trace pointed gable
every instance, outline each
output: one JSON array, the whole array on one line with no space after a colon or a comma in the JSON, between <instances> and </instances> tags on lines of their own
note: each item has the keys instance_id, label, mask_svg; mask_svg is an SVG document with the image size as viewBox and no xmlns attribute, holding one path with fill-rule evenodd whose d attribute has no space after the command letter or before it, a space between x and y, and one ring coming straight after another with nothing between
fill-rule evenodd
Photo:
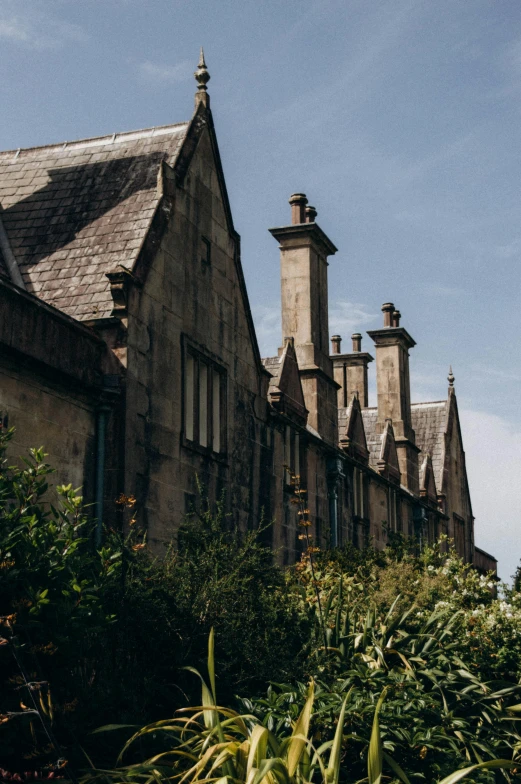
<instances>
[{"instance_id":1,"label":"pointed gable","mask_svg":"<svg viewBox=\"0 0 521 784\"><path fill-rule=\"evenodd\" d=\"M307 421L307 412L305 404L293 338L287 338L280 357L271 358L264 360L264 365L271 375L269 390L269 398L272 405L279 411L303 424Z\"/></svg>"},{"instance_id":2,"label":"pointed gable","mask_svg":"<svg viewBox=\"0 0 521 784\"><path fill-rule=\"evenodd\" d=\"M360 403L357 395L355 393L347 410L347 419L344 432L340 434L340 447L352 457L366 464L368 463L369 457L364 425Z\"/></svg>"},{"instance_id":3,"label":"pointed gable","mask_svg":"<svg viewBox=\"0 0 521 784\"><path fill-rule=\"evenodd\" d=\"M420 471L420 496L437 505L437 493L432 460L430 454L427 454L424 459Z\"/></svg>"},{"instance_id":4,"label":"pointed gable","mask_svg":"<svg viewBox=\"0 0 521 784\"><path fill-rule=\"evenodd\" d=\"M393 428L391 420L387 418L382 436L380 455L377 465L377 471L383 476L390 481L399 484L401 475Z\"/></svg>"},{"instance_id":5,"label":"pointed gable","mask_svg":"<svg viewBox=\"0 0 521 784\"><path fill-rule=\"evenodd\" d=\"M442 459L441 481L438 485L439 492L446 495L450 492L449 483L454 487L459 485L457 492L461 498L465 497L470 516L472 511L466 466L465 455L457 402L454 388L450 387L446 413Z\"/></svg>"}]
</instances>

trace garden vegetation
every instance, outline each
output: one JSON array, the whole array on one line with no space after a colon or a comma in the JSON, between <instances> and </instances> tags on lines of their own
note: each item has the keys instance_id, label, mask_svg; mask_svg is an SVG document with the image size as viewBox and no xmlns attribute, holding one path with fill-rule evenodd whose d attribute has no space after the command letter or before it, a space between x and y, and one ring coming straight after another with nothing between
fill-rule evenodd
<instances>
[{"instance_id":1,"label":"garden vegetation","mask_svg":"<svg viewBox=\"0 0 521 784\"><path fill-rule=\"evenodd\" d=\"M276 567L271 550L262 544L263 530L239 532L221 503L189 516L176 541L159 557L153 557L136 523L134 498L117 499L126 519L125 533L106 529L101 548L94 545L94 523L72 486L51 488L52 471L41 448L18 462L6 457L13 431L0 432L0 769L4 778L59 777L73 781L127 782L200 781L253 784L397 782L515 781L521 772L521 595L517 587L496 593L495 581L468 568L444 541L417 553L414 543L395 537L383 552L345 547L321 553L311 543L307 516L301 515L304 551L301 561L290 570Z\"/></svg>"}]
</instances>

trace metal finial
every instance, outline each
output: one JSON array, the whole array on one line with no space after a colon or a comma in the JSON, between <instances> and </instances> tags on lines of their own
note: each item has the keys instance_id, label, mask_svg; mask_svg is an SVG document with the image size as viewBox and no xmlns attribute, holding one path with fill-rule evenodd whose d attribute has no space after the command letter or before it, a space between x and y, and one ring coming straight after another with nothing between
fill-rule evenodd
<instances>
[{"instance_id":1,"label":"metal finial","mask_svg":"<svg viewBox=\"0 0 521 784\"><path fill-rule=\"evenodd\" d=\"M449 386L452 387L454 386L455 377L454 377L452 369L452 366L450 366L449 369L449 373L448 378Z\"/></svg>"},{"instance_id":2,"label":"metal finial","mask_svg":"<svg viewBox=\"0 0 521 784\"><path fill-rule=\"evenodd\" d=\"M208 91L206 86L211 77L206 66L203 47L201 47L198 68L194 74L195 79L198 83L198 91L203 92Z\"/></svg>"}]
</instances>

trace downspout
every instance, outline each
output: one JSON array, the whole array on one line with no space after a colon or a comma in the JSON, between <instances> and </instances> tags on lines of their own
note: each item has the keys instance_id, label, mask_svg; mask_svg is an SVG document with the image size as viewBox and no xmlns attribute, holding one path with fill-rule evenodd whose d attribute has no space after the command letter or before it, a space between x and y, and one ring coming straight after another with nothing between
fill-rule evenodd
<instances>
[{"instance_id":1,"label":"downspout","mask_svg":"<svg viewBox=\"0 0 521 784\"><path fill-rule=\"evenodd\" d=\"M96 547L100 547L102 541L103 523L104 485L105 461L105 449L106 427L107 415L110 410L109 405L103 404L98 407L96 414L96 480L95 513L96 524L95 533L95 543Z\"/></svg>"},{"instance_id":2,"label":"downspout","mask_svg":"<svg viewBox=\"0 0 521 784\"><path fill-rule=\"evenodd\" d=\"M330 539L332 548L336 548L339 543L338 498L338 483L340 478L343 478L342 467L342 461L338 458L328 458L327 463L327 476L330 526Z\"/></svg>"}]
</instances>

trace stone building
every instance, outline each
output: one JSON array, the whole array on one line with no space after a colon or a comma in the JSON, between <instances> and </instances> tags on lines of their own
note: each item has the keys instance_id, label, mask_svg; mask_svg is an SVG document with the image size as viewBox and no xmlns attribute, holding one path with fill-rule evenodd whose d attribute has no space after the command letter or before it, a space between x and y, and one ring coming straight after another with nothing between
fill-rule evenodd
<instances>
[{"instance_id":1,"label":"stone building","mask_svg":"<svg viewBox=\"0 0 521 784\"><path fill-rule=\"evenodd\" d=\"M233 224L207 90L209 75L202 56L196 74L198 85L193 116L188 122L75 142L0 153L0 409L16 431L15 449L45 443L59 480L83 487L99 521L117 522L116 498L123 493L137 496L139 520L157 552L172 539L186 512L197 502L199 482L211 501L223 496L238 525L248 529L273 519L266 532L282 563L294 562L301 550L290 472L298 474L307 493L314 538L322 547L350 542L384 547L391 530L428 542L447 532L463 557L483 569L495 568L495 560L474 546L472 511L452 373L447 400L415 404L410 401L409 352L415 345L392 302L384 305L384 327L370 332L376 358L377 408L368 408L368 366L374 357L361 350L361 335L354 334L352 352L342 353L340 336L329 339L327 266L337 249L316 222L317 213L302 193L291 196L291 223L269 230L280 247L283 337L277 356L261 359L241 266L240 239Z\"/></svg>"}]
</instances>

